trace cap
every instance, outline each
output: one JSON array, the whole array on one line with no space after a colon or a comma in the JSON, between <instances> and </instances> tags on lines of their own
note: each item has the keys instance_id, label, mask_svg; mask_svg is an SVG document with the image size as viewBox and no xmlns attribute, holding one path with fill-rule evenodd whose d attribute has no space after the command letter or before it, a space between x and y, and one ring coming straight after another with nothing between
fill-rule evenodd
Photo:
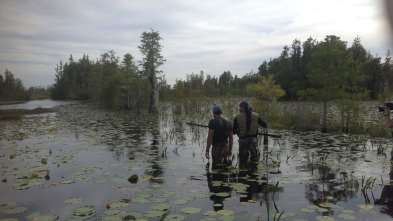
<instances>
[{"instance_id":1,"label":"cap","mask_svg":"<svg viewBox=\"0 0 393 221\"><path fill-rule=\"evenodd\" d=\"M222 113L222 108L218 105L217 105L213 107L213 113Z\"/></svg>"}]
</instances>

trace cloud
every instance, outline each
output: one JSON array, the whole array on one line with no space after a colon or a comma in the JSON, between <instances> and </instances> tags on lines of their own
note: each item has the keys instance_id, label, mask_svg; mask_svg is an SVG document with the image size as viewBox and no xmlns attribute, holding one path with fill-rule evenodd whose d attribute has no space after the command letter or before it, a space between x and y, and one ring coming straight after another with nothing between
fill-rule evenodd
<instances>
[{"instance_id":1,"label":"cloud","mask_svg":"<svg viewBox=\"0 0 393 221\"><path fill-rule=\"evenodd\" d=\"M0 69L8 68L28 86L53 83L55 66L60 60L67 61L71 53L77 60L85 53L93 60L98 59L102 53L113 50L121 57L128 52L138 60L142 59L138 49L141 33L152 28L160 33L163 38L163 56L167 61L161 68L164 72L169 83L173 84L176 79L185 79L185 74L198 73L202 70L207 74L219 75L228 70L240 76L252 70L256 70L263 60L279 56L283 47L291 44L294 39L304 41L310 36L321 41L326 35L335 34L350 44L355 37L359 35L365 48L375 54L385 54L391 42L384 15L384 5L373 0L333 0L329 1L315 0L281 0L247 0L243 1L229 0L210 1L206 0L193 0L187 1L177 0L147 1L137 0L129 1L125 0L113 2L100 0L72 1L61 1L40 0L34 1L2 0L0 6Z\"/></svg>"}]
</instances>

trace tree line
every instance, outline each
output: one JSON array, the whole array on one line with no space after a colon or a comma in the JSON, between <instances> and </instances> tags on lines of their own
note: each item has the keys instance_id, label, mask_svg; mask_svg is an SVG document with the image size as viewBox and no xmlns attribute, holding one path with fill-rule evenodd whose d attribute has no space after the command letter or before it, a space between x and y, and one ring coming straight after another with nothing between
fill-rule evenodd
<instances>
[{"instance_id":1,"label":"tree line","mask_svg":"<svg viewBox=\"0 0 393 221\"><path fill-rule=\"evenodd\" d=\"M100 58L92 62L87 54L77 61L74 61L72 54L67 63L60 61L55 70L55 83L51 92L52 99L59 99L64 100L68 99L89 100L96 104L107 107L135 109L139 110L144 107L148 107L152 111L157 110L159 94L159 88L165 88L166 85L164 76L159 74L162 72L158 69L165 61L161 55L161 46L160 42L161 38L158 32L152 30L149 32L143 32L141 36L141 45L138 47L143 55L143 60L137 65L133 57L130 53L124 54L122 61L113 50L103 53ZM164 84L164 87L159 86Z\"/></svg>"},{"instance_id":2,"label":"tree line","mask_svg":"<svg viewBox=\"0 0 393 221\"><path fill-rule=\"evenodd\" d=\"M120 59L113 50L104 53L94 61L90 60L88 54L76 61L71 54L66 63L60 62L55 69L55 83L51 88L51 99L74 99L89 100L94 103L107 107L125 107L130 109L148 107L155 110L159 99L170 99L204 97L211 98L221 96L256 96L255 91L251 90L249 85L261 83L263 79L269 79L279 85L286 92L280 100L312 100L321 101L325 104L333 100L341 100L343 104L349 101L364 99L374 99L388 100L393 91L393 67L389 50L384 59L373 55L364 48L360 41L360 37L356 37L350 46L338 36L328 35L321 42L311 37L302 43L299 39L294 39L291 46L284 46L282 52L278 57L263 61L259 67L257 72L251 71L242 76L234 75L228 70L217 76L212 74L206 74L202 71L185 75L185 79L177 79L173 86L168 85L163 74L158 68L166 62L161 55L162 47L160 43L161 38L158 32L152 30L148 32L143 32L141 36L141 43L138 48L143 56L142 61L136 62L131 54L127 53ZM1 77L1 99L16 100L9 93L22 95L22 82L18 79L10 78L10 73L7 69L5 78Z\"/></svg>"},{"instance_id":3,"label":"tree line","mask_svg":"<svg viewBox=\"0 0 393 221\"><path fill-rule=\"evenodd\" d=\"M173 93L177 96L190 97L197 95L212 97L226 95L238 95L242 96L249 95L249 90L246 89L246 85L261 81L260 77L268 78L271 74L277 83L285 91L285 95L280 100L333 100L344 96L361 97L364 99L369 99L388 98L393 90L393 67L390 52L388 50L385 59L373 55L364 48L360 41L360 37L356 37L349 48L347 42L334 35L329 35L322 41L318 41L311 37L302 43L299 39L295 39L290 47L284 46L280 56L263 61L258 68L258 72L252 71L241 77L234 75L229 71L225 71L217 77L210 75L205 76L203 70L198 74L194 74L186 75L185 79L177 79L172 89Z\"/></svg>"},{"instance_id":4,"label":"tree line","mask_svg":"<svg viewBox=\"0 0 393 221\"><path fill-rule=\"evenodd\" d=\"M4 73L4 76L0 74L0 102L18 101L25 100L29 99L28 95L23 86L22 82L19 78L15 78L11 71L10 72L7 68Z\"/></svg>"}]
</instances>

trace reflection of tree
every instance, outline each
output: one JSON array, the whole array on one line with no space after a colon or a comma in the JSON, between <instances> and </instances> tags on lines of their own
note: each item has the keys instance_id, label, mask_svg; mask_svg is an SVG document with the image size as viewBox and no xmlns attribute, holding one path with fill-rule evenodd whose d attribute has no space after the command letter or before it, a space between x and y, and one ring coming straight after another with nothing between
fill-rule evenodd
<instances>
[{"instance_id":1,"label":"reflection of tree","mask_svg":"<svg viewBox=\"0 0 393 221\"><path fill-rule=\"evenodd\" d=\"M151 181L149 182L156 183L162 183L165 181L162 179L154 179L155 178L159 178L163 176L163 168L161 164L160 147L162 146L160 142L160 137L161 139L160 132L160 125L161 119L159 115L157 114L150 114L150 123L149 128L150 128L149 132L151 132L152 136L152 142L150 146L148 147L149 149L149 156L148 161L151 166L151 168L147 168L145 169L145 173L153 177L154 178L149 180Z\"/></svg>"},{"instance_id":2,"label":"reflection of tree","mask_svg":"<svg viewBox=\"0 0 393 221\"><path fill-rule=\"evenodd\" d=\"M357 188L355 187L353 178L348 179L347 173L341 173L337 171L332 170L328 164L324 163L317 163L309 162L304 166L312 173L315 178L315 180L305 184L305 193L306 197L312 204L317 205L323 202L327 202L335 204L339 201L346 201L354 198L356 195ZM328 212L324 212L323 215L332 215L333 211L329 210Z\"/></svg>"}]
</instances>

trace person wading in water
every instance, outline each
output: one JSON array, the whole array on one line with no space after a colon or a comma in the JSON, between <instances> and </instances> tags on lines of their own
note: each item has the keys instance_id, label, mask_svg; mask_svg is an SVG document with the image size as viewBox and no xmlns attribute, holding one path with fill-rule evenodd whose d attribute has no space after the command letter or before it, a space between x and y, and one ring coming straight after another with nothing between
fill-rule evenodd
<instances>
[{"instance_id":1,"label":"person wading in water","mask_svg":"<svg viewBox=\"0 0 393 221\"><path fill-rule=\"evenodd\" d=\"M244 166L248 162L249 156L252 163L259 160L260 153L258 149L258 141L257 137L258 133L258 124L264 128L267 128L267 124L260 118L258 113L252 112L248 102L242 101L239 105L239 109L240 113L235 116L233 127L233 133L238 135L239 139L239 156L240 160L239 165Z\"/></svg>"},{"instance_id":2,"label":"person wading in water","mask_svg":"<svg viewBox=\"0 0 393 221\"><path fill-rule=\"evenodd\" d=\"M208 124L209 130L207 140L206 150L205 154L206 158L210 158L209 150L212 145L212 154L213 164L219 163L224 163L228 157L232 155L233 138L232 126L229 120L221 117L222 112L222 108L219 106L213 106L213 113L214 119L210 120L209 125Z\"/></svg>"}]
</instances>

